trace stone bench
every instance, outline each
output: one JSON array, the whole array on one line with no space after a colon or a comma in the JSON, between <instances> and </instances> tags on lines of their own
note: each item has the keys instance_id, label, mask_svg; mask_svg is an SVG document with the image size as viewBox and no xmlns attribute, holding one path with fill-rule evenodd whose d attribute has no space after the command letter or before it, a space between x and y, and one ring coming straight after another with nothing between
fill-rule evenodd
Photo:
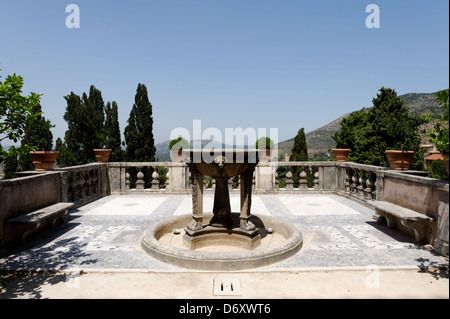
<instances>
[{"instance_id":1,"label":"stone bench","mask_svg":"<svg viewBox=\"0 0 450 319\"><path fill-rule=\"evenodd\" d=\"M374 208L378 214L386 219L388 228L397 228L399 220L402 226L413 230L416 242L422 244L429 244L431 239L430 238L436 223L434 218L418 212L386 201L378 201L370 200L366 202Z\"/></svg>"},{"instance_id":2,"label":"stone bench","mask_svg":"<svg viewBox=\"0 0 450 319\"><path fill-rule=\"evenodd\" d=\"M58 221L67 219L68 215L68 210L75 204L65 202L61 202L37 210L29 213L23 214L7 219L4 223L5 237L6 241L11 243L17 241L17 239L21 237L23 243L25 243L27 238L32 234L43 228L50 223L53 228Z\"/></svg>"}]
</instances>

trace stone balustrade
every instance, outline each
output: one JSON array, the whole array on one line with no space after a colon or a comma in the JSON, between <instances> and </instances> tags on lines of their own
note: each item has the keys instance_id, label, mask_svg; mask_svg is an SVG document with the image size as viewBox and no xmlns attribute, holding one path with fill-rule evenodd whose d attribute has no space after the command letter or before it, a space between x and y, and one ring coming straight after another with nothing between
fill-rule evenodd
<instances>
[{"instance_id":1,"label":"stone balustrade","mask_svg":"<svg viewBox=\"0 0 450 319\"><path fill-rule=\"evenodd\" d=\"M77 208L78 207L107 195L108 191L107 178L107 164L97 163L92 163L90 164L54 169L61 174L61 202L73 202Z\"/></svg>"},{"instance_id":2,"label":"stone balustrade","mask_svg":"<svg viewBox=\"0 0 450 319\"><path fill-rule=\"evenodd\" d=\"M163 162L114 162L108 164L109 188L111 194L124 194L141 193L143 194L156 192L186 194L190 192L189 183L189 169L185 163Z\"/></svg>"}]
</instances>

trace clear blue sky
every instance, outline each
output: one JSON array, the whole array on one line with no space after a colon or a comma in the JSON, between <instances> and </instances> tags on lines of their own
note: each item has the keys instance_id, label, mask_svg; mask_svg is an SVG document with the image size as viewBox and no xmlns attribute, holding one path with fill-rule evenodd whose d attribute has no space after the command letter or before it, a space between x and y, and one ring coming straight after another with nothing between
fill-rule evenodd
<instances>
[{"instance_id":1,"label":"clear blue sky","mask_svg":"<svg viewBox=\"0 0 450 319\"><path fill-rule=\"evenodd\" d=\"M349 112L371 106L372 99L382 86L395 89L399 95L412 92L428 93L449 87L449 2L445 0L388 0L303 1L299 0L232 0L84 1L78 0L0 1L0 29L2 33L0 44L0 66L2 79L13 73L23 75L25 82L24 92L41 93L44 116L57 126L53 130L54 138L63 137L67 126L63 118L66 106L64 96L73 92L82 95L93 84L100 90L105 101L118 101L120 125L122 133L129 115L138 83L146 84L153 108L155 142L167 140L173 127L184 127L192 131L192 120L202 120L202 128L216 127L224 132L224 128L278 128L280 142L293 137L302 126L309 132ZM66 6L71 3L78 4L80 11L80 29L66 28ZM366 27L366 6L372 3L380 7L380 29Z\"/></svg>"}]
</instances>

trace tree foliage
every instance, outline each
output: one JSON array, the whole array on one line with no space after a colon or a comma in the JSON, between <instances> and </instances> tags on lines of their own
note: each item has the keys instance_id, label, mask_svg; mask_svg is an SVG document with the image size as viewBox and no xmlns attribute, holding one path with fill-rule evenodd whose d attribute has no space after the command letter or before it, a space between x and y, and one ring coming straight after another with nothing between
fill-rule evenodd
<instances>
[{"instance_id":1,"label":"tree foliage","mask_svg":"<svg viewBox=\"0 0 450 319\"><path fill-rule=\"evenodd\" d=\"M27 119L26 126L24 131L24 135L21 141L22 147L31 146L33 149L43 151L51 151L53 147L53 135L50 129L55 126L51 124L50 120L46 120L42 113L42 108L40 104L36 104L32 109L33 114L40 114L36 116L29 116ZM31 157L28 152L19 158L19 166L22 171L34 170L34 166L32 163Z\"/></svg>"},{"instance_id":2,"label":"tree foliage","mask_svg":"<svg viewBox=\"0 0 450 319\"><path fill-rule=\"evenodd\" d=\"M57 160L64 166L80 165L95 161L95 157L93 149L99 148L103 148L105 139L103 130L104 124L104 102L100 90L91 85L88 96L85 92L81 97L72 92L68 95L64 97L67 103L66 110L64 117L68 125L68 129L65 134L65 143L61 146L68 148L63 152L67 152L65 158Z\"/></svg>"},{"instance_id":3,"label":"tree foliage","mask_svg":"<svg viewBox=\"0 0 450 319\"><path fill-rule=\"evenodd\" d=\"M39 106L41 95L32 92L27 96L23 96L22 91L24 81L22 76L14 74L6 77L5 81L0 81L0 163L4 162L5 178L12 178L18 167L18 157L25 156L33 148L26 144L23 144L19 147L10 147L7 152L1 145L2 140L9 140L18 143L24 136L27 124L31 121L39 117L41 113Z\"/></svg>"},{"instance_id":4,"label":"tree foliage","mask_svg":"<svg viewBox=\"0 0 450 319\"><path fill-rule=\"evenodd\" d=\"M382 87L377 95L373 100L373 107L368 109L364 109L352 113L341 121L341 129L332 137L336 142L336 147L341 148L350 148L349 161L365 164L388 167L389 165L385 151L390 149L403 150L411 150L415 152L411 165L411 169L415 169L422 170L424 161L423 156L423 151L420 147L421 139L417 128L425 121L422 118L410 116L408 108L404 106L404 102L393 89Z\"/></svg>"},{"instance_id":5,"label":"tree foliage","mask_svg":"<svg viewBox=\"0 0 450 319\"><path fill-rule=\"evenodd\" d=\"M301 128L298 132L294 140L294 144L291 153L290 157L290 161L308 161L308 150L304 128Z\"/></svg>"},{"instance_id":6,"label":"tree foliage","mask_svg":"<svg viewBox=\"0 0 450 319\"><path fill-rule=\"evenodd\" d=\"M448 89L436 93L436 99L439 103L439 107L442 107L444 110L444 114L434 126L434 130L427 132L431 138L433 143L435 143L437 150L444 154L449 154L450 151L449 148L449 91ZM431 120L431 116L429 115L424 118L428 121Z\"/></svg>"},{"instance_id":7,"label":"tree foliage","mask_svg":"<svg viewBox=\"0 0 450 319\"><path fill-rule=\"evenodd\" d=\"M113 103L107 102L105 110L105 121L103 130L104 136L104 147L108 149L112 149L110 161L115 162L119 162L123 160L123 151L121 148L121 135L119 122L118 117L118 108L117 104L114 100Z\"/></svg>"},{"instance_id":8,"label":"tree foliage","mask_svg":"<svg viewBox=\"0 0 450 319\"><path fill-rule=\"evenodd\" d=\"M189 141L188 141L182 137L177 137L179 138L172 139L169 143L168 148L171 150L189 149L190 148L190 144Z\"/></svg>"},{"instance_id":9,"label":"tree foliage","mask_svg":"<svg viewBox=\"0 0 450 319\"><path fill-rule=\"evenodd\" d=\"M0 142L7 139L17 142L23 137L24 131L27 124L27 120L33 117L37 117L40 113L34 112L34 109L39 103L41 95L32 92L29 96L22 96L22 89L24 82L23 77L19 75L14 74L7 76L4 82L0 82Z\"/></svg>"},{"instance_id":10,"label":"tree foliage","mask_svg":"<svg viewBox=\"0 0 450 319\"><path fill-rule=\"evenodd\" d=\"M258 149L271 149L273 148L275 144L274 144L273 140L268 137L263 137L265 136L261 137L255 142L255 148Z\"/></svg>"},{"instance_id":11,"label":"tree foliage","mask_svg":"<svg viewBox=\"0 0 450 319\"><path fill-rule=\"evenodd\" d=\"M137 89L135 96L135 102L130 112L129 118L127 122L129 124L125 127L124 136L126 145L125 160L132 162L143 162L147 161L150 162L155 160L156 149L154 145L153 129L152 106L149 100L146 86L139 83Z\"/></svg>"},{"instance_id":12,"label":"tree foliage","mask_svg":"<svg viewBox=\"0 0 450 319\"><path fill-rule=\"evenodd\" d=\"M308 150L304 128L300 128L294 140L294 142L289 161L308 161ZM301 172L306 168L297 166L292 166L288 169L291 170L294 187L299 187L300 176ZM309 181L310 177L309 171L307 171L307 178Z\"/></svg>"}]
</instances>

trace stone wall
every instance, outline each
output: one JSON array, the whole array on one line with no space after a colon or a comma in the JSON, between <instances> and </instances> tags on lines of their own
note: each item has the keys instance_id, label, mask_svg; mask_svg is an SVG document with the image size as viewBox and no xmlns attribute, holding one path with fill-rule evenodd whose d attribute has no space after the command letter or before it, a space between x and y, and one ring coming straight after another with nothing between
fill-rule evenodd
<instances>
[{"instance_id":1,"label":"stone wall","mask_svg":"<svg viewBox=\"0 0 450 319\"><path fill-rule=\"evenodd\" d=\"M385 171L383 174L383 200L387 201L432 217L436 219L437 223L436 232L432 238L436 238L433 244L434 249L443 255L448 256L449 234L449 186L448 182L431 178L416 176L394 171Z\"/></svg>"},{"instance_id":2,"label":"stone wall","mask_svg":"<svg viewBox=\"0 0 450 319\"><path fill-rule=\"evenodd\" d=\"M0 182L0 255L5 248L3 242L4 234L3 222L7 219L25 213L39 209L61 201L62 197L61 184L61 174L58 172L42 172L44 173L34 174L30 176L21 177L3 181Z\"/></svg>"}]
</instances>

